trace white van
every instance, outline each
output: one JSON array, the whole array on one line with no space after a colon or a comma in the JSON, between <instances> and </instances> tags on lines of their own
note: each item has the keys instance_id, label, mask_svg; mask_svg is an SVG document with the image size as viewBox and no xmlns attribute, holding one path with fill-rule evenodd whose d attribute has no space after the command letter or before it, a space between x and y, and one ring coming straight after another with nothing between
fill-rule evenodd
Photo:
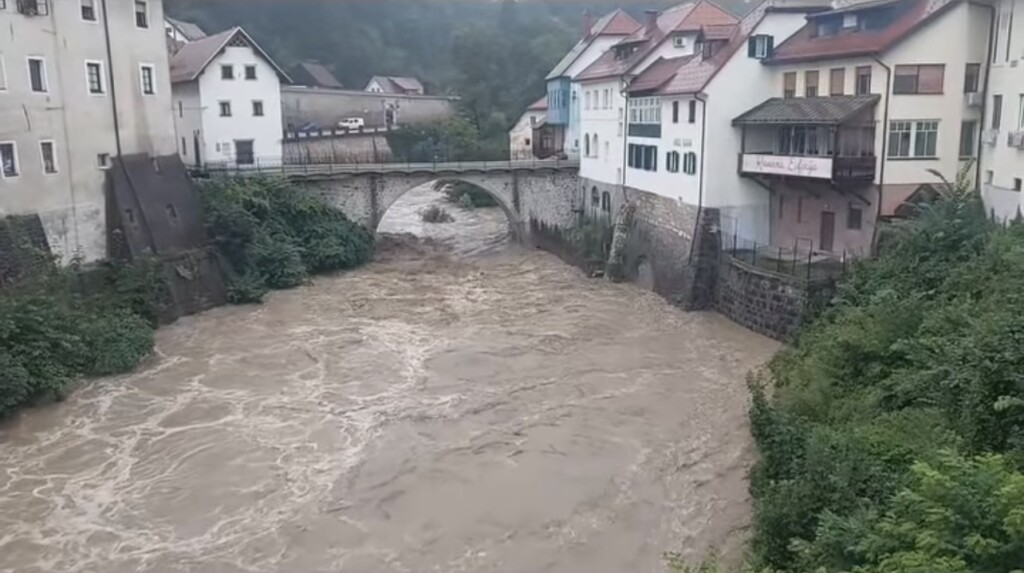
<instances>
[{"instance_id":1,"label":"white van","mask_svg":"<svg viewBox=\"0 0 1024 573\"><path fill-rule=\"evenodd\" d=\"M352 118L346 118L338 123L338 127L343 129L352 130L360 129L364 127L365 123L362 118L350 117Z\"/></svg>"}]
</instances>

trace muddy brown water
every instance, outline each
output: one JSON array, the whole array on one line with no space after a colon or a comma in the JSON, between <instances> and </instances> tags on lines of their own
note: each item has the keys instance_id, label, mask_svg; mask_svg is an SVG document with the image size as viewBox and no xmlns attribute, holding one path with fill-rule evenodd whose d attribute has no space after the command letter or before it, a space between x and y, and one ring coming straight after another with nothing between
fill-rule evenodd
<instances>
[{"instance_id":1,"label":"muddy brown water","mask_svg":"<svg viewBox=\"0 0 1024 573\"><path fill-rule=\"evenodd\" d=\"M425 244L406 239L388 240L377 261L355 272L317 279L311 286L273 294L263 306L219 308L158 331L156 354L134 374L91 381L61 404L28 411L0 427L0 571L24 573L70 571L119 572L631 572L664 571L662 552L678 549L697 558L714 546L732 557L739 552L751 511L745 479L753 455L746 418L745 373L767 359L777 345L710 313L683 313L635 286L590 279L548 254L507 244L504 217L498 209L464 212L453 207L454 225L420 225L415 212L438 197L423 189L390 210L381 230L411 230L439 241Z\"/></svg>"}]
</instances>

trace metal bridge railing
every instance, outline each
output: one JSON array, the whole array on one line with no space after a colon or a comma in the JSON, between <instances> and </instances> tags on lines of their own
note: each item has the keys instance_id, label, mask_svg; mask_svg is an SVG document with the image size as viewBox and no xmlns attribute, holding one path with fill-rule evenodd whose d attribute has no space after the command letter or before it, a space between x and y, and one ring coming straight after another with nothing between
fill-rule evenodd
<instances>
[{"instance_id":1,"label":"metal bridge railing","mask_svg":"<svg viewBox=\"0 0 1024 573\"><path fill-rule=\"evenodd\" d=\"M346 163L324 162L293 162L280 157L253 157L234 161L210 162L192 167L193 171L214 174L278 174L287 176L298 175L320 175L370 173L402 173L419 172L442 173L449 172L454 173L476 171L502 171L517 170L570 169L579 167L579 160L553 159L460 161L405 162L396 161L386 162L352 162Z\"/></svg>"}]
</instances>

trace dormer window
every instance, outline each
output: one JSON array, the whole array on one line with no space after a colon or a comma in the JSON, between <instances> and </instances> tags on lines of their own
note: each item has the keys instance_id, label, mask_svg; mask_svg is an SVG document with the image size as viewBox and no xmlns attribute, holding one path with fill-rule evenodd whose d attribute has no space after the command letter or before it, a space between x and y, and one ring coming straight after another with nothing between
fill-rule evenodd
<instances>
[{"instance_id":1,"label":"dormer window","mask_svg":"<svg viewBox=\"0 0 1024 573\"><path fill-rule=\"evenodd\" d=\"M769 58L772 54L774 46L774 40L773 36L767 35L753 35L748 40L748 57L759 59L764 59Z\"/></svg>"},{"instance_id":2,"label":"dormer window","mask_svg":"<svg viewBox=\"0 0 1024 573\"><path fill-rule=\"evenodd\" d=\"M857 14L853 13L848 14L844 14L842 22L842 28L847 29L852 29L858 27L858 19Z\"/></svg>"},{"instance_id":3,"label":"dormer window","mask_svg":"<svg viewBox=\"0 0 1024 573\"><path fill-rule=\"evenodd\" d=\"M705 40L701 45L702 58L706 60L712 58L726 42L719 40Z\"/></svg>"},{"instance_id":4,"label":"dormer window","mask_svg":"<svg viewBox=\"0 0 1024 573\"><path fill-rule=\"evenodd\" d=\"M675 48L684 49L688 47L687 37L683 36L675 36L673 39L673 45Z\"/></svg>"}]
</instances>

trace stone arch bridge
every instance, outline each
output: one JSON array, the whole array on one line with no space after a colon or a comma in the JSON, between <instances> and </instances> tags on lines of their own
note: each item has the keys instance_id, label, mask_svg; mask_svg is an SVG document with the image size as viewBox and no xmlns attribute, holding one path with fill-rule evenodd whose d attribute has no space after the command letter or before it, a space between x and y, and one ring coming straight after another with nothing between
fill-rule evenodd
<instances>
[{"instance_id":1,"label":"stone arch bridge","mask_svg":"<svg viewBox=\"0 0 1024 573\"><path fill-rule=\"evenodd\" d=\"M549 226L566 227L573 223L578 200L578 161L524 161L355 165L304 165L286 166L275 172L286 176L296 184L318 194L330 204L339 208L350 218L375 231L387 210L410 189L438 180L458 180L477 186L494 196L508 218L513 233L521 242L529 239L530 220Z\"/></svg>"}]
</instances>

